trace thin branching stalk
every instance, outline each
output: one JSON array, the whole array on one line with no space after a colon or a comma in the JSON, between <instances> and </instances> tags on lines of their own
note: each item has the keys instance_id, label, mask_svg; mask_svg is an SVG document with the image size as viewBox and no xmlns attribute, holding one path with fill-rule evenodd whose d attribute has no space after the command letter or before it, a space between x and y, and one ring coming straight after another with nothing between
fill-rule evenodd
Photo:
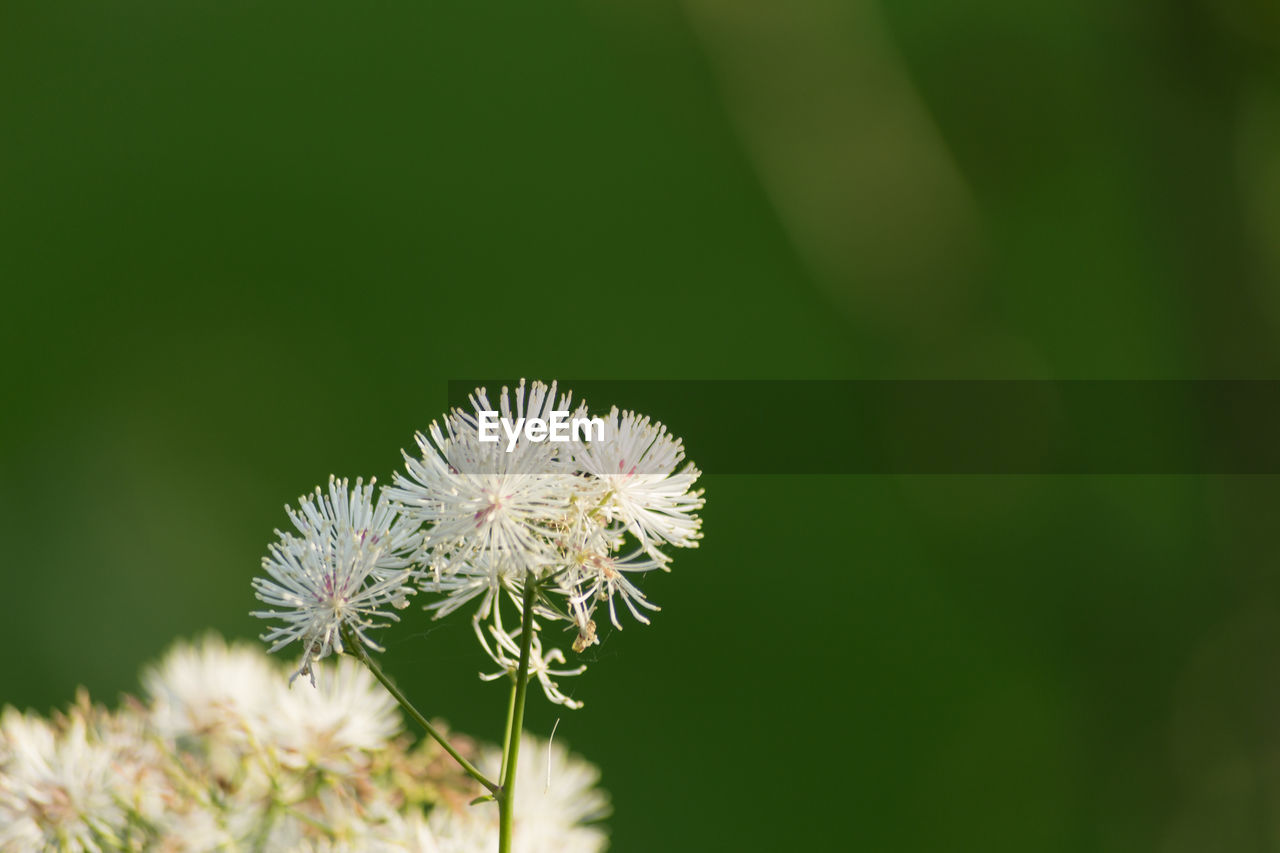
<instances>
[{"instance_id":1,"label":"thin branching stalk","mask_svg":"<svg viewBox=\"0 0 1280 853\"><path fill-rule=\"evenodd\" d=\"M407 714L411 717L471 776L492 793L497 793L499 786L485 775L454 748L447 740L412 704L369 655L362 644L354 637L348 635L345 639L346 644L397 701Z\"/></svg>"}]
</instances>

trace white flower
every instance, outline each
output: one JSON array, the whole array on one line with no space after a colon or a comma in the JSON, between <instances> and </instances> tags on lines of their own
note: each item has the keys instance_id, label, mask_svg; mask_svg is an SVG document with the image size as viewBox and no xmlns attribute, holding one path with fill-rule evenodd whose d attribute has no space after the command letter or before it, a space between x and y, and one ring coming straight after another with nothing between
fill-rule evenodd
<instances>
[{"instance_id":1,"label":"white flower","mask_svg":"<svg viewBox=\"0 0 1280 853\"><path fill-rule=\"evenodd\" d=\"M258 651L239 645L228 647L218 636L210 635L197 644L178 643L157 666L146 670L142 680L152 697L152 727L165 738L180 745L195 738L203 739L203 756L220 779L243 776L245 753L258 752L294 769L311 766L343 770L368 762L363 753L382 749L401 730L402 722L395 700L359 662L345 656L332 665L321 662L313 665L314 685L281 684L278 670Z\"/></svg>"},{"instance_id":2,"label":"white flower","mask_svg":"<svg viewBox=\"0 0 1280 853\"><path fill-rule=\"evenodd\" d=\"M7 708L0 715L0 850L152 850L162 853L233 850L465 853L495 849L498 836L498 809L491 803L467 807L474 784L437 749L409 749L397 707L368 671L350 658L315 663L316 686L283 683L282 671L265 656L209 635L197 642L179 644L144 675L153 699L147 704L127 698L118 711L105 711L81 694L70 710L49 720ZM608 810L595 767L525 736L515 800L515 849L523 853L599 851L606 840L601 828L585 825ZM462 739L454 742L480 766L497 769L502 757L494 747L477 747ZM233 772L221 772L210 764L218 755L243 753Z\"/></svg>"},{"instance_id":3,"label":"white flower","mask_svg":"<svg viewBox=\"0 0 1280 853\"><path fill-rule=\"evenodd\" d=\"M403 724L396 701L360 661L343 656L330 665L317 664L316 685L277 685L271 697L272 708L269 723L272 732L271 741L284 765L295 768L314 766L334 772L345 772L368 763L368 754L384 749L392 738L400 732Z\"/></svg>"},{"instance_id":4,"label":"white flower","mask_svg":"<svg viewBox=\"0 0 1280 853\"><path fill-rule=\"evenodd\" d=\"M172 753L162 739L156 737L151 718L142 704L129 698L119 711L109 712L100 706L92 706L87 692L82 688L78 693L74 714L80 714L92 729L97 742L112 755L113 789L117 800L136 821L153 824L161 821L169 809L176 795L170 766Z\"/></svg>"},{"instance_id":5,"label":"white flower","mask_svg":"<svg viewBox=\"0 0 1280 853\"><path fill-rule=\"evenodd\" d=\"M366 630L386 625L381 620L399 621L397 615L384 609L387 604L399 609L408 604L411 555L420 541L414 525L401 520L385 496L373 503L373 480L365 487L360 479L349 492L347 480L330 479L328 496L317 488L313 497L300 497L298 513L286 507L299 535L277 531L280 541L271 545L262 567L274 580L255 578L253 584L258 599L281 610L257 611L253 615L285 622L264 635L272 653L297 640L303 645L302 663L293 675L310 674L313 661L343 650L342 632L345 628L369 648L382 649L368 637Z\"/></svg>"},{"instance_id":6,"label":"white flower","mask_svg":"<svg viewBox=\"0 0 1280 853\"><path fill-rule=\"evenodd\" d=\"M81 713L73 712L58 731L41 719L6 708L0 718L0 733L5 759L0 771L0 849L56 849L70 851L98 851L119 843L129 817L121 803L122 783L115 770L113 750L99 742Z\"/></svg>"},{"instance_id":7,"label":"white flower","mask_svg":"<svg viewBox=\"0 0 1280 853\"><path fill-rule=\"evenodd\" d=\"M444 431L434 422L429 429L430 439L419 432L415 437L421 458L405 455L407 476L397 473L387 494L402 505L410 517L430 526L423 544L432 551L428 567L430 578L438 581L466 563L510 564L516 572L536 572L555 561L551 525L564 515L573 492L572 455L561 443L528 441L523 433L509 453L505 442L480 442L475 414L456 410L444 419ZM528 394L522 380L513 397L504 386L498 410L503 418L549 417L552 410L568 410L569 396L561 397L556 409L555 385L533 383ZM482 388L470 399L476 411L494 411Z\"/></svg>"},{"instance_id":8,"label":"white flower","mask_svg":"<svg viewBox=\"0 0 1280 853\"><path fill-rule=\"evenodd\" d=\"M514 848L525 853L586 853L603 850L607 844L607 837L601 828L586 824L602 819L611 812L608 797L597 787L600 777L599 770L593 765L569 753L565 747L526 735L522 739L514 807Z\"/></svg>"},{"instance_id":9,"label":"white flower","mask_svg":"<svg viewBox=\"0 0 1280 853\"><path fill-rule=\"evenodd\" d=\"M213 736L229 746L262 736L263 718L271 712L271 698L278 681L278 671L257 649L243 644L228 645L220 636L210 633L195 643L181 642L174 645L157 664L144 670L141 681L152 699L152 724L159 733L168 740Z\"/></svg>"},{"instance_id":10,"label":"white flower","mask_svg":"<svg viewBox=\"0 0 1280 853\"><path fill-rule=\"evenodd\" d=\"M529 675L537 678L547 699L552 702L576 710L583 707L583 703L564 694L552 677L568 677L578 675L587 670L585 665L568 668L564 653L556 647L544 652L539 632L541 627L533 620L528 667ZM481 674L482 680L492 681L518 672L521 654L521 642L519 638L523 627L513 635L503 630L500 623L487 626L495 642L492 646L484 639L481 621L473 619L473 626L486 652L503 670L497 673ZM551 664L559 664L560 668L553 668Z\"/></svg>"},{"instance_id":11,"label":"white flower","mask_svg":"<svg viewBox=\"0 0 1280 853\"><path fill-rule=\"evenodd\" d=\"M277 762L272 742L276 692L282 688L280 669L257 648L238 643L229 646L220 636L210 633L194 642L177 642L157 664L143 670L142 683L151 698L146 726L170 752L175 769L197 763L200 778L181 785L196 791L213 784L219 795L191 800L186 810L166 809L165 825L173 838L188 839L173 850L217 849L226 842L203 844L202 840L240 837L252 831L258 817L279 787ZM233 791L235 807L225 816L215 804L227 801L226 791Z\"/></svg>"},{"instance_id":12,"label":"white flower","mask_svg":"<svg viewBox=\"0 0 1280 853\"><path fill-rule=\"evenodd\" d=\"M700 536L700 519L693 514L704 505L701 490L691 490L700 473L691 462L677 473L676 468L684 458L682 441L668 433L665 426L630 411L620 412L615 406L605 420L604 440L591 442L581 453L581 468L599 479L605 491L602 510L608 518L620 520L650 554L660 556L659 546L665 543L680 547L695 547Z\"/></svg>"},{"instance_id":13,"label":"white flower","mask_svg":"<svg viewBox=\"0 0 1280 853\"><path fill-rule=\"evenodd\" d=\"M608 798L597 786L600 774L596 767L569 753L564 747L524 734L522 738L516 773L512 846L515 853L598 853L607 847L607 836L601 828L590 824L607 816L610 811ZM471 807L460 810L441 806L432 810L426 819L438 850L442 853L469 853L495 848L498 840L498 812L496 808ZM489 749L481 763L497 771L501 763L501 751Z\"/></svg>"},{"instance_id":14,"label":"white flower","mask_svg":"<svg viewBox=\"0 0 1280 853\"><path fill-rule=\"evenodd\" d=\"M591 618L597 603L607 601L611 623L620 631L623 627L617 616L615 596L620 596L628 610L637 621L647 625L650 621L637 607L653 611L660 610L625 576L626 572L647 572L656 569L666 570L666 559L655 559L646 552L638 551L626 558L616 558L604 553L583 552L562 582L568 589L567 594L571 611L583 637L582 642L574 645L577 652L594 641L594 625Z\"/></svg>"},{"instance_id":15,"label":"white flower","mask_svg":"<svg viewBox=\"0 0 1280 853\"><path fill-rule=\"evenodd\" d=\"M474 602L475 631L487 653L506 670L514 668L518 646L502 623L503 597L522 610L522 594L531 582L539 587L533 612L544 622L568 621L578 629L573 649L578 652L598 641L595 608L607 603L609 622L622 629L619 602L638 622L649 624L648 613L658 610L634 581L636 575L671 566L665 547L696 547L701 536L702 491L693 488L701 472L685 459L681 440L647 417L613 408L603 422L602 437L569 436L569 441L533 441L525 431L508 432L523 417L550 421L552 412L569 412L571 395L557 396L556 385L521 381L514 392L504 386L495 408L482 388L470 396L470 410L457 409L416 437L419 456L405 455L406 469L386 492L406 516L422 526L422 548L415 557L420 590L434 597L426 606L438 619ZM534 671L552 702L579 707L561 692L552 678L579 673L583 667L569 667L561 651L547 649L534 637ZM480 441L480 413L497 411L503 424L498 441ZM570 419L587 418L587 408L580 402Z\"/></svg>"},{"instance_id":16,"label":"white flower","mask_svg":"<svg viewBox=\"0 0 1280 853\"><path fill-rule=\"evenodd\" d=\"M497 844L497 830L489 825L489 821L467 814L463 809L475 807L459 807L441 806L431 811L431 817L417 812L406 819L403 849L420 853L471 853L493 849ZM486 810L496 809L494 804L484 804Z\"/></svg>"},{"instance_id":17,"label":"white flower","mask_svg":"<svg viewBox=\"0 0 1280 853\"><path fill-rule=\"evenodd\" d=\"M460 564L452 573L437 580L423 579L423 590L444 596L426 605L425 610L434 613L435 618L442 618L479 597L480 603L475 617L481 619L488 618L504 587L508 592L519 589L520 572L513 564L486 560L472 560Z\"/></svg>"},{"instance_id":18,"label":"white flower","mask_svg":"<svg viewBox=\"0 0 1280 853\"><path fill-rule=\"evenodd\" d=\"M415 827L385 799L366 800L369 792L358 793L341 786L331 786L323 788L275 820L261 849L289 851L293 853L388 853L419 849L415 843Z\"/></svg>"},{"instance_id":19,"label":"white flower","mask_svg":"<svg viewBox=\"0 0 1280 853\"><path fill-rule=\"evenodd\" d=\"M203 803L199 805L188 804L181 810L173 810L168 813L163 825L163 836L157 849L165 853L204 853L215 850L235 850L238 846L237 834L224 825L223 815L215 808Z\"/></svg>"}]
</instances>

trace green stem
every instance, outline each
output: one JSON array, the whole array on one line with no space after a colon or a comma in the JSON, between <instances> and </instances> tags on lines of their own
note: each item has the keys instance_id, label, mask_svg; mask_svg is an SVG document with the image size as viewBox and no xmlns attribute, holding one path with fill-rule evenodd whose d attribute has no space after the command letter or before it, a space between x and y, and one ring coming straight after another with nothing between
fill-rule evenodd
<instances>
[{"instance_id":1,"label":"green stem","mask_svg":"<svg viewBox=\"0 0 1280 853\"><path fill-rule=\"evenodd\" d=\"M347 650L352 650L397 701L408 715L424 728L427 733L472 777L491 792L496 794L499 786L492 781L458 752L430 722L416 709L369 655L357 638L344 631Z\"/></svg>"},{"instance_id":2,"label":"green stem","mask_svg":"<svg viewBox=\"0 0 1280 853\"><path fill-rule=\"evenodd\" d=\"M515 783L529 671L529 661L533 632L533 608L538 592L538 583L528 578L524 591L521 636L521 655L516 677L512 705L513 711L504 755L502 781L497 795L500 813L500 834L499 853L509 853L512 849Z\"/></svg>"},{"instance_id":3,"label":"green stem","mask_svg":"<svg viewBox=\"0 0 1280 853\"><path fill-rule=\"evenodd\" d=\"M503 764L499 774L499 780L505 778L506 768L506 763L509 754L515 710L517 686L514 676L511 680L511 688L502 748L502 758Z\"/></svg>"}]
</instances>

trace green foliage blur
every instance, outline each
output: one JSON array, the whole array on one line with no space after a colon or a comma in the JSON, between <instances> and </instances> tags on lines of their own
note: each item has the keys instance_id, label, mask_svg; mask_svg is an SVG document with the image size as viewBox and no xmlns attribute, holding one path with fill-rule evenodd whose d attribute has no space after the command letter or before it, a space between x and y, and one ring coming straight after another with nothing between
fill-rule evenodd
<instances>
[{"instance_id":1,"label":"green foliage blur","mask_svg":"<svg viewBox=\"0 0 1280 853\"><path fill-rule=\"evenodd\" d=\"M288 502L334 475L390 477L411 437L445 409L447 380L475 374L538 378L1278 378L1280 356L1280 8L1268 0L854 2L737 0L482 3L195 0L5 0L0 5L0 514L5 618L0 621L0 702L44 710L67 703L80 683L102 701L137 689L136 670L181 635L256 636L250 581ZM645 587L663 609L651 625L607 634L574 690L587 708L570 713L534 698L527 722L599 763L616 803L613 850L1263 851L1280 849L1280 492L1271 477L734 477L707 473L704 544ZM432 623L422 613L385 634L386 664L423 708L480 737L501 731L505 692L474 677L486 665L463 619ZM803 411L780 407L759 452L778 455L826 430L820 398ZM716 434L685 435L691 457Z\"/></svg>"}]
</instances>

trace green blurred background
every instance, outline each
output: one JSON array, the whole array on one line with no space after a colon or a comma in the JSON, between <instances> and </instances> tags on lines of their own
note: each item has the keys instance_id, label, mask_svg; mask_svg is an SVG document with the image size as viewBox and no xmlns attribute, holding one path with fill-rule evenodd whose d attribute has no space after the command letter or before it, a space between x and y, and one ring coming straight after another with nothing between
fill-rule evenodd
<instances>
[{"instance_id":1,"label":"green blurred background","mask_svg":"<svg viewBox=\"0 0 1280 853\"><path fill-rule=\"evenodd\" d=\"M0 622L0 702L45 709L66 703L79 683L103 700L136 689L136 670L173 640L208 628L252 638L250 582L287 502L334 474L390 477L403 446L445 408L447 379L482 374L551 378L1280 377L1280 8L1270 0L852 2L737 0L488 3L193 0L5 0L0 5L0 510L6 615ZM614 850L1245 851L1280 850L1280 484L1262 477L755 477L708 474L704 545L646 588L664 608L652 626L609 635L575 690L588 707L574 714L535 701L528 722L598 762L615 799ZM480 736L500 730L505 694L474 677L486 665L464 623L419 618L386 634L388 665L427 709ZM825 433L818 399L806 410L780 407L763 455ZM686 435L693 457L715 434Z\"/></svg>"}]
</instances>

